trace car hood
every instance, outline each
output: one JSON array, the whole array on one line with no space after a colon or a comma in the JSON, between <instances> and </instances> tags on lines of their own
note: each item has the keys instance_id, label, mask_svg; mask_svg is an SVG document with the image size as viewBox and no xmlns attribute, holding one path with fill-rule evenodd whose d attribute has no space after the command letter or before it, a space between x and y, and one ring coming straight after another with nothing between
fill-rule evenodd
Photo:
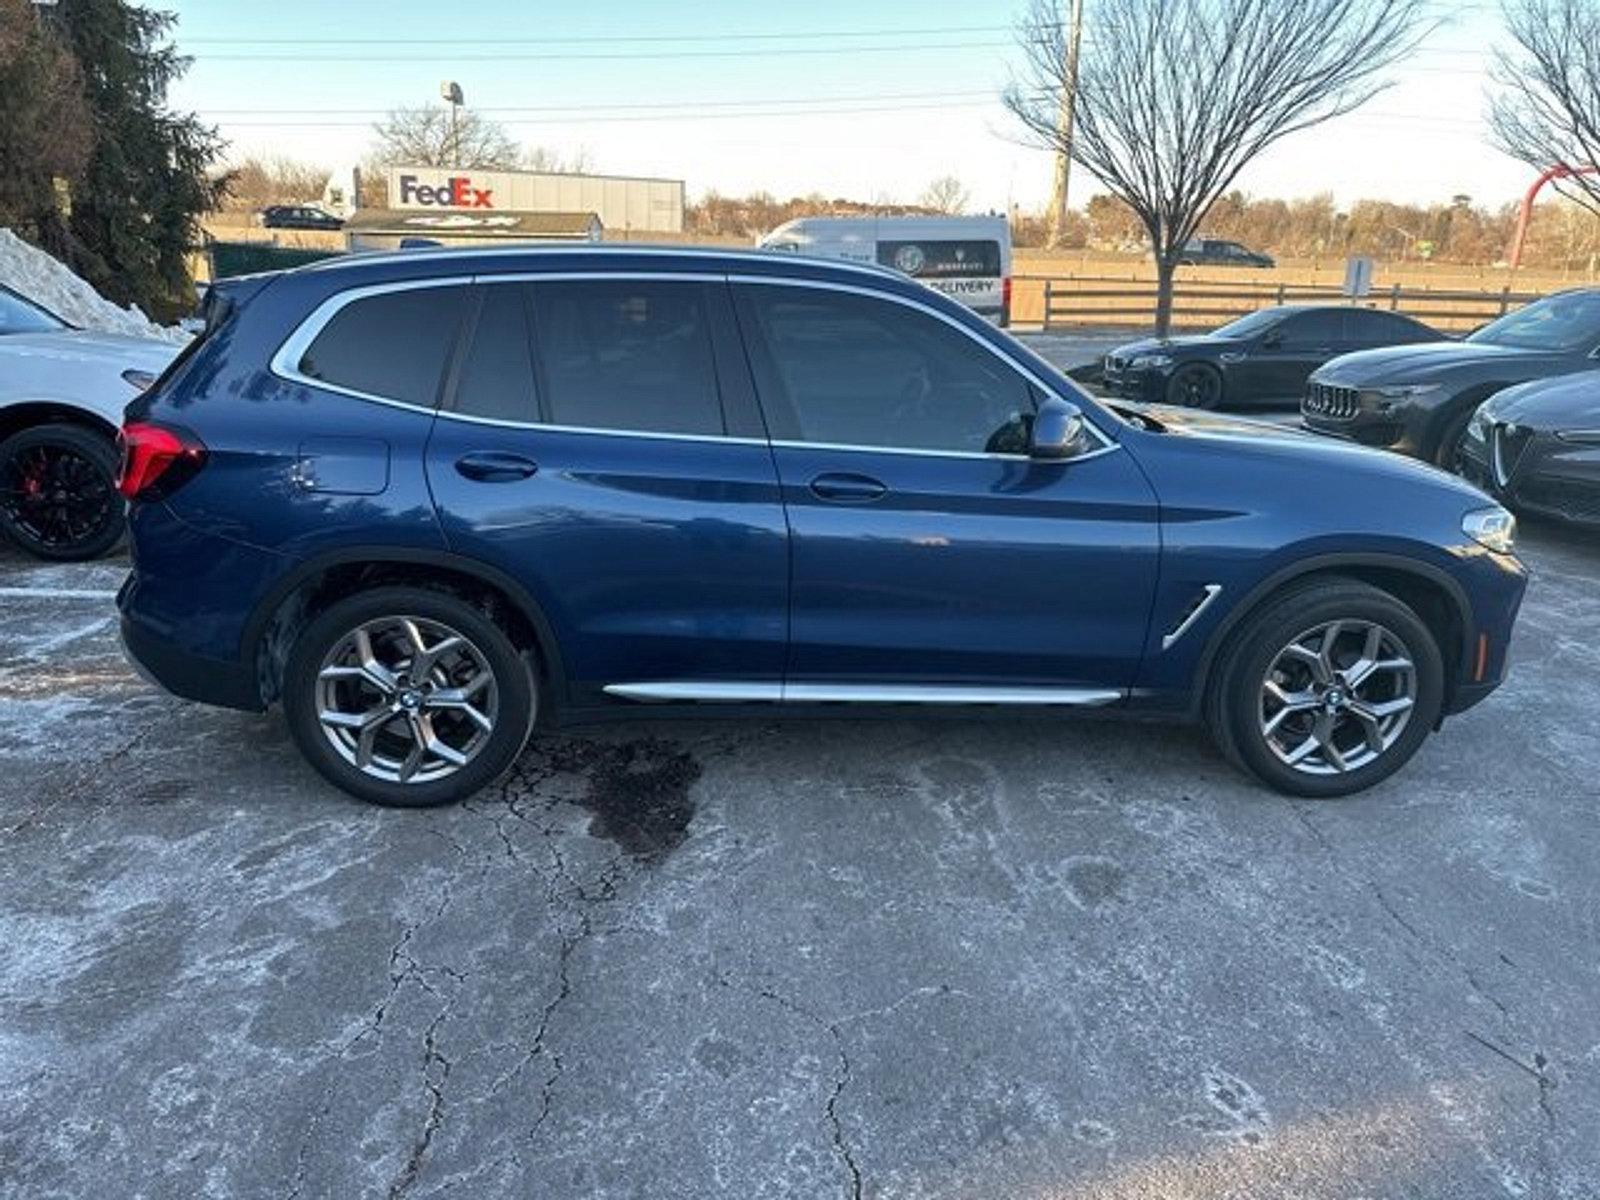
<instances>
[{"instance_id":1,"label":"car hood","mask_svg":"<svg viewBox=\"0 0 1600 1200\"><path fill-rule=\"evenodd\" d=\"M1600 370L1588 371L1551 380L1538 380L1503 390L1486 402L1481 411L1492 420L1547 430L1600 429Z\"/></svg>"},{"instance_id":2,"label":"car hood","mask_svg":"<svg viewBox=\"0 0 1600 1200\"><path fill-rule=\"evenodd\" d=\"M1411 480L1456 491L1469 500L1482 500L1482 493L1464 480L1416 459L1271 423L1188 408L1151 405L1139 407L1139 411L1163 425L1164 432L1153 436L1185 438L1214 445L1219 453L1236 452L1304 463L1310 471L1325 467L1338 474L1346 484L1355 476Z\"/></svg>"},{"instance_id":3,"label":"car hood","mask_svg":"<svg viewBox=\"0 0 1600 1200\"><path fill-rule=\"evenodd\" d=\"M1429 342L1379 348L1351 353L1335 358L1314 373L1315 380L1359 387L1446 381L1457 374L1474 375L1481 373L1500 378L1526 379L1559 367L1573 360L1571 355L1474 342Z\"/></svg>"},{"instance_id":4,"label":"car hood","mask_svg":"<svg viewBox=\"0 0 1600 1200\"><path fill-rule=\"evenodd\" d=\"M1207 334L1164 338L1148 338L1117 347L1112 353L1115 357L1124 358L1142 354L1153 354L1157 353L1178 354L1189 351L1225 348L1237 344L1237 339Z\"/></svg>"},{"instance_id":5,"label":"car hood","mask_svg":"<svg viewBox=\"0 0 1600 1200\"><path fill-rule=\"evenodd\" d=\"M160 373L183 348L180 344L159 339L83 330L62 330L48 332L16 334L0 337L0 354L51 360L101 364L121 370L137 369Z\"/></svg>"}]
</instances>

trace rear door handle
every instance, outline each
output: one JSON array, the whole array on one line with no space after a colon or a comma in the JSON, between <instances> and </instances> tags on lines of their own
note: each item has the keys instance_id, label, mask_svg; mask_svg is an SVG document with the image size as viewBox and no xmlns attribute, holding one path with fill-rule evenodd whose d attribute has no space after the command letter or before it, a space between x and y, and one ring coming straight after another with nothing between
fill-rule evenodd
<instances>
[{"instance_id":1,"label":"rear door handle","mask_svg":"<svg viewBox=\"0 0 1600 1200\"><path fill-rule=\"evenodd\" d=\"M469 479L485 482L510 482L528 478L535 474L538 468L534 461L521 455L492 451L480 451L467 454L457 460L455 466L458 473Z\"/></svg>"},{"instance_id":2,"label":"rear door handle","mask_svg":"<svg viewBox=\"0 0 1600 1200\"><path fill-rule=\"evenodd\" d=\"M810 484L810 489L817 498L828 502L850 504L868 503L876 500L887 492L887 485L876 479L867 476L849 473L825 473L814 478Z\"/></svg>"}]
</instances>

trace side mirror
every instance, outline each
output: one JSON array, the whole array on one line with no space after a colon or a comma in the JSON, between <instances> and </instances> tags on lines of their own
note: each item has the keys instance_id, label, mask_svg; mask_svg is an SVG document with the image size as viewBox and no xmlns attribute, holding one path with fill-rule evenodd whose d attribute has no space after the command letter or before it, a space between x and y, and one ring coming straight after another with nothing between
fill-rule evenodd
<instances>
[{"instance_id":1,"label":"side mirror","mask_svg":"<svg viewBox=\"0 0 1600 1200\"><path fill-rule=\"evenodd\" d=\"M1073 458L1080 452L1084 423L1081 410L1074 404L1056 397L1049 397L1041 404L1033 420L1029 446L1030 458L1058 461Z\"/></svg>"}]
</instances>

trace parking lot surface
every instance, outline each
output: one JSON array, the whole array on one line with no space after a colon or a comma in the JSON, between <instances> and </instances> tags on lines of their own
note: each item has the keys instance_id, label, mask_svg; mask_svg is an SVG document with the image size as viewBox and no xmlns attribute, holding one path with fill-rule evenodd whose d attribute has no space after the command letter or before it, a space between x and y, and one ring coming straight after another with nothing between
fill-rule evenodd
<instances>
[{"instance_id":1,"label":"parking lot surface","mask_svg":"<svg viewBox=\"0 0 1600 1200\"><path fill-rule=\"evenodd\" d=\"M1234 774L1195 730L1019 718L625 725L546 736L502 785L461 807L419 813L376 810L336 794L299 761L277 717L206 710L162 696L138 680L119 657L111 597L125 564L49 567L0 553L0 1196L773 1196L1161 1198L1594 1197L1600 1175L1600 545L1541 527L1524 532L1533 575L1508 684L1485 705L1449 722L1397 779L1339 803L1287 801Z\"/></svg>"}]
</instances>

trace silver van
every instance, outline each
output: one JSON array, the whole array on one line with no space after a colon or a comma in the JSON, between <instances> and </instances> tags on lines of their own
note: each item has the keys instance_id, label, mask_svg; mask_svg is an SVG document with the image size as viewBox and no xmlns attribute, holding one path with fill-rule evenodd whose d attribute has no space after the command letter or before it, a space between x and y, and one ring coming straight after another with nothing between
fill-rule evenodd
<instances>
[{"instance_id":1,"label":"silver van","mask_svg":"<svg viewBox=\"0 0 1600 1200\"><path fill-rule=\"evenodd\" d=\"M1004 328L1010 319L1012 249L1008 222L1003 216L865 216L857 217L805 217L787 222L758 240L759 248L880 265L896 269L964 304Z\"/></svg>"}]
</instances>

